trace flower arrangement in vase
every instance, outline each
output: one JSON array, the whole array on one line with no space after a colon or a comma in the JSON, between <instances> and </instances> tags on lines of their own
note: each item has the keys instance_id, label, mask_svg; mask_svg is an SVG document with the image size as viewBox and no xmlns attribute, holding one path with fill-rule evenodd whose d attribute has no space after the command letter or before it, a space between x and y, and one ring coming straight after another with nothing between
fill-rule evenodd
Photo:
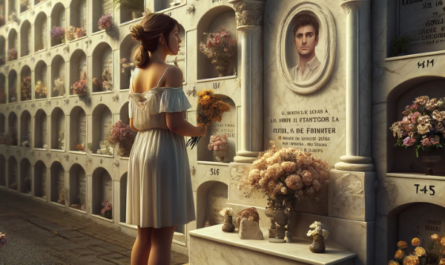
<instances>
[{"instance_id":1,"label":"flower arrangement in vase","mask_svg":"<svg viewBox=\"0 0 445 265\"><path fill-rule=\"evenodd\" d=\"M208 147L209 150L213 150L213 153L215 158L218 162L222 162L224 161L224 157L227 157L229 148L229 144L227 135L223 134L222 136L218 135L211 135L210 140Z\"/></svg>"},{"instance_id":2,"label":"flower arrangement in vase","mask_svg":"<svg viewBox=\"0 0 445 265\"><path fill-rule=\"evenodd\" d=\"M93 80L92 81L94 86L98 87L100 91L112 91L113 87L112 76L111 70L109 69L105 69L102 74L102 79L98 78L93 78Z\"/></svg>"},{"instance_id":3,"label":"flower arrangement in vase","mask_svg":"<svg viewBox=\"0 0 445 265\"><path fill-rule=\"evenodd\" d=\"M223 209L219 212L220 214L220 215L224 217L224 223L222 227L222 231L227 232L232 232L235 230L235 226L232 222L232 219L234 215L233 209L228 207Z\"/></svg>"},{"instance_id":4,"label":"flower arrangement in vase","mask_svg":"<svg viewBox=\"0 0 445 265\"><path fill-rule=\"evenodd\" d=\"M129 157L130 153L132 147L137 133L131 130L130 126L126 124L119 120L110 128L110 131L106 139L114 149L119 144L119 148L117 154L124 157Z\"/></svg>"},{"instance_id":5,"label":"flower arrangement in vase","mask_svg":"<svg viewBox=\"0 0 445 265\"><path fill-rule=\"evenodd\" d=\"M433 175L432 166L441 160L441 152L445 143L445 98L434 98L430 99L429 97L424 95L416 98L411 105L406 106L404 111L401 113L404 115L401 121L395 122L390 128L394 137L397 137L395 147L414 148L416 151L416 157L419 157L419 151L423 151L424 155L422 159L427 165L427 175Z\"/></svg>"},{"instance_id":6,"label":"flower arrangement in vase","mask_svg":"<svg viewBox=\"0 0 445 265\"><path fill-rule=\"evenodd\" d=\"M77 144L74 149L74 151L81 151L81 152L85 151L85 147L83 143L81 144Z\"/></svg>"},{"instance_id":7,"label":"flower arrangement in vase","mask_svg":"<svg viewBox=\"0 0 445 265\"><path fill-rule=\"evenodd\" d=\"M47 89L45 85L42 81L38 80L35 86L35 97L36 99L45 98L47 97Z\"/></svg>"},{"instance_id":8,"label":"flower arrangement in vase","mask_svg":"<svg viewBox=\"0 0 445 265\"><path fill-rule=\"evenodd\" d=\"M17 58L18 52L16 48L10 48L8 54L8 61L16 60Z\"/></svg>"},{"instance_id":9,"label":"flower arrangement in vase","mask_svg":"<svg viewBox=\"0 0 445 265\"><path fill-rule=\"evenodd\" d=\"M237 41L224 29L226 28L221 28L221 31L216 33L204 33L204 35L207 35L207 39L205 43L199 43L199 50L206 56L210 59L212 59L212 64L216 64L216 71L218 72L218 76L221 77L225 75L225 71L228 65L228 60L236 54L237 46Z\"/></svg>"},{"instance_id":10,"label":"flower arrangement in vase","mask_svg":"<svg viewBox=\"0 0 445 265\"><path fill-rule=\"evenodd\" d=\"M68 30L68 31L65 32L65 35L66 39L70 41L73 40L86 36L86 29L85 27L77 28L79 27L70 26Z\"/></svg>"},{"instance_id":11,"label":"flower arrangement in vase","mask_svg":"<svg viewBox=\"0 0 445 265\"><path fill-rule=\"evenodd\" d=\"M135 63L131 61L132 60L126 58L122 58L120 61L121 69L121 73L127 73L129 69L132 72L135 68Z\"/></svg>"},{"instance_id":12,"label":"flower arrangement in vase","mask_svg":"<svg viewBox=\"0 0 445 265\"><path fill-rule=\"evenodd\" d=\"M325 251L325 245L324 240L328 238L329 232L323 228L322 223L317 221L316 221L310 225L310 228L314 230L308 230L307 235L308 237L312 237L313 241L309 248L311 252L316 253L324 253Z\"/></svg>"},{"instance_id":13,"label":"flower arrangement in vase","mask_svg":"<svg viewBox=\"0 0 445 265\"><path fill-rule=\"evenodd\" d=\"M103 208L101 210L100 215L106 218L111 219L112 219L112 204L107 200L106 200L102 202L102 206Z\"/></svg>"},{"instance_id":14,"label":"flower arrangement in vase","mask_svg":"<svg viewBox=\"0 0 445 265\"><path fill-rule=\"evenodd\" d=\"M56 26L58 27L53 27L53 29L51 31L51 38L58 41L59 41L60 39L61 43L65 43L65 29L62 27Z\"/></svg>"},{"instance_id":15,"label":"flower arrangement in vase","mask_svg":"<svg viewBox=\"0 0 445 265\"><path fill-rule=\"evenodd\" d=\"M114 150L112 146L108 140L104 140L99 142L99 148L96 153L99 154L109 155L113 155L113 150Z\"/></svg>"},{"instance_id":16,"label":"flower arrangement in vase","mask_svg":"<svg viewBox=\"0 0 445 265\"><path fill-rule=\"evenodd\" d=\"M21 101L24 101L31 100L31 77L29 76L27 77L25 77L21 83Z\"/></svg>"},{"instance_id":17,"label":"flower arrangement in vase","mask_svg":"<svg viewBox=\"0 0 445 265\"><path fill-rule=\"evenodd\" d=\"M219 96L215 95L212 90L204 90L198 93L198 106L197 111L198 115L197 116L198 124L208 125L215 121L221 122L223 113L230 110L230 106L225 102L221 100ZM191 146L191 150L199 141L200 137L191 137L188 141L186 146Z\"/></svg>"},{"instance_id":18,"label":"flower arrangement in vase","mask_svg":"<svg viewBox=\"0 0 445 265\"><path fill-rule=\"evenodd\" d=\"M52 96L55 97L60 96L64 96L65 92L65 81L62 77L58 77L60 78L54 80L54 88L52 92Z\"/></svg>"},{"instance_id":19,"label":"flower arrangement in vase","mask_svg":"<svg viewBox=\"0 0 445 265\"><path fill-rule=\"evenodd\" d=\"M81 79L75 82L70 88L70 95L75 95L82 96L86 95L86 73L84 72L82 72L81 77Z\"/></svg>"},{"instance_id":20,"label":"flower arrangement in vase","mask_svg":"<svg viewBox=\"0 0 445 265\"><path fill-rule=\"evenodd\" d=\"M107 13L107 14L102 15L98 22L98 26L100 30L104 30L107 31L111 29L112 25L112 18L111 14Z\"/></svg>"},{"instance_id":21,"label":"flower arrangement in vase","mask_svg":"<svg viewBox=\"0 0 445 265\"><path fill-rule=\"evenodd\" d=\"M415 237L411 241L411 248L406 241L399 241L397 244L397 249L394 255L394 258L388 262L388 265L414 264L417 265L421 264L436 265L445 265L445 236L441 238L438 234L434 234L429 237L432 241L427 248L422 247L420 238ZM426 245L426 242L423 243Z\"/></svg>"}]
</instances>

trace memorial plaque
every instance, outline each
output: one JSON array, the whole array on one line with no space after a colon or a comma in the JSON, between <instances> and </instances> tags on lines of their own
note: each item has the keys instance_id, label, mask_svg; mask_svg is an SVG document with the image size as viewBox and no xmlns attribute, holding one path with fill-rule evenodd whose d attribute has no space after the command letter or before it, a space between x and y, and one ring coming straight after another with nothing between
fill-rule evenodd
<instances>
[{"instance_id":1,"label":"memorial plaque","mask_svg":"<svg viewBox=\"0 0 445 265\"><path fill-rule=\"evenodd\" d=\"M408 35L410 39L408 50L409 53L419 53L437 51L445 49L445 25L444 20L445 18L444 1L440 0L399 0L398 5L398 12L399 16L398 25L399 35Z\"/></svg>"},{"instance_id":2,"label":"memorial plaque","mask_svg":"<svg viewBox=\"0 0 445 265\"><path fill-rule=\"evenodd\" d=\"M75 144L85 144L86 142L86 117L84 113L81 113L79 119L79 125L78 138L78 142Z\"/></svg>"},{"instance_id":3,"label":"memorial plaque","mask_svg":"<svg viewBox=\"0 0 445 265\"><path fill-rule=\"evenodd\" d=\"M418 237L425 246L429 245L431 241L430 236L433 234L438 234L442 236L445 230L445 208L436 205L419 203L408 208L399 214L398 224L399 228L398 232L399 236L399 240L404 240L409 243L413 237Z\"/></svg>"},{"instance_id":4,"label":"memorial plaque","mask_svg":"<svg viewBox=\"0 0 445 265\"><path fill-rule=\"evenodd\" d=\"M104 110L101 116L101 126L102 124L101 133L101 140L105 139L105 138L109 131L111 126L112 126L112 117L110 112L105 110Z\"/></svg>"},{"instance_id":5,"label":"memorial plaque","mask_svg":"<svg viewBox=\"0 0 445 265\"><path fill-rule=\"evenodd\" d=\"M43 19L42 22L41 32L41 36L42 40L43 48L46 48L47 46L47 40L46 36L47 28L47 23L46 19Z\"/></svg>"},{"instance_id":6,"label":"memorial plaque","mask_svg":"<svg viewBox=\"0 0 445 265\"><path fill-rule=\"evenodd\" d=\"M87 66L86 57L82 55L79 59L79 71L78 76L79 74L79 81L82 77L82 74L85 73L87 73Z\"/></svg>"},{"instance_id":7,"label":"memorial plaque","mask_svg":"<svg viewBox=\"0 0 445 265\"><path fill-rule=\"evenodd\" d=\"M211 225L221 224L224 222L224 218L219 213L223 208L227 207L228 190L228 186L222 183L217 182L208 190L207 197L208 204L207 207L207 214L206 218L208 218Z\"/></svg>"}]
</instances>

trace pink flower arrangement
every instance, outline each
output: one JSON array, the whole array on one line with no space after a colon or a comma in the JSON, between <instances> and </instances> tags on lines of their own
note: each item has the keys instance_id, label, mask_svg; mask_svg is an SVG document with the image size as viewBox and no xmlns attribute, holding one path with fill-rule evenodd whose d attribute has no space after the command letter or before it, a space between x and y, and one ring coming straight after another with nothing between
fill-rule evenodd
<instances>
[{"instance_id":1,"label":"pink flower arrangement","mask_svg":"<svg viewBox=\"0 0 445 265\"><path fill-rule=\"evenodd\" d=\"M10 48L8 54L8 59L9 61L17 59L18 51L14 48Z\"/></svg>"},{"instance_id":2,"label":"pink flower arrangement","mask_svg":"<svg viewBox=\"0 0 445 265\"><path fill-rule=\"evenodd\" d=\"M119 143L118 155L122 156L127 157L129 156L136 136L136 132L131 129L129 125L125 124L120 120L114 124L110 129L109 133L106 139L107 139L112 147L115 147Z\"/></svg>"},{"instance_id":3,"label":"pink flower arrangement","mask_svg":"<svg viewBox=\"0 0 445 265\"><path fill-rule=\"evenodd\" d=\"M221 135L223 136L217 135L212 135L210 138L210 142L207 149L217 151L221 150L224 151L228 150L229 146L229 144L228 139L226 134Z\"/></svg>"},{"instance_id":4,"label":"pink flower arrangement","mask_svg":"<svg viewBox=\"0 0 445 265\"><path fill-rule=\"evenodd\" d=\"M259 159L254 162L248 175L244 176L237 188L244 191L244 195L248 197L252 196L255 191L259 191L268 197L268 206L274 209L280 209L284 208L293 209L295 202L305 198L314 198L318 200L318 196L324 184L329 181L329 167L326 162L308 152L306 152L293 148L284 148L278 149L271 140L271 149L260 154Z\"/></svg>"},{"instance_id":5,"label":"pink flower arrangement","mask_svg":"<svg viewBox=\"0 0 445 265\"><path fill-rule=\"evenodd\" d=\"M236 39L231 36L225 29L226 28L221 28L221 31L216 33L205 33L203 34L208 35L205 43L200 43L199 48L201 52L209 58L227 59L235 55L236 51L237 43Z\"/></svg>"},{"instance_id":6,"label":"pink flower arrangement","mask_svg":"<svg viewBox=\"0 0 445 265\"><path fill-rule=\"evenodd\" d=\"M112 208L112 204L107 200L106 200L102 202L102 206L103 208L101 210L100 215L110 219L112 219L112 213L111 215Z\"/></svg>"},{"instance_id":7,"label":"pink flower arrangement","mask_svg":"<svg viewBox=\"0 0 445 265\"><path fill-rule=\"evenodd\" d=\"M65 43L65 29L61 27L53 27L53 29L51 31L51 38L54 39L59 40L63 43Z\"/></svg>"},{"instance_id":8,"label":"pink flower arrangement","mask_svg":"<svg viewBox=\"0 0 445 265\"><path fill-rule=\"evenodd\" d=\"M84 36L86 36L86 29L85 27L79 28L73 27L75 26L70 26L68 30L68 31L65 32L66 36L66 39L72 41L70 40L74 40L80 38Z\"/></svg>"},{"instance_id":9,"label":"pink flower arrangement","mask_svg":"<svg viewBox=\"0 0 445 265\"><path fill-rule=\"evenodd\" d=\"M105 14L99 19L98 23L99 29L108 31L111 28L112 24L112 18L111 14Z\"/></svg>"},{"instance_id":10,"label":"pink flower arrangement","mask_svg":"<svg viewBox=\"0 0 445 265\"><path fill-rule=\"evenodd\" d=\"M82 78L74 83L70 88L71 95L85 95L86 93L86 74L85 71L82 75Z\"/></svg>"},{"instance_id":11,"label":"pink flower arrangement","mask_svg":"<svg viewBox=\"0 0 445 265\"><path fill-rule=\"evenodd\" d=\"M433 147L437 149L442 148L445 138L445 98L433 98L431 99L427 96L420 96L415 99L412 105L408 105L402 113L404 115L401 121L396 122L389 128L393 132L393 136L398 138L395 146L408 148L412 146L416 151L417 158L420 150L428 152L433 150Z\"/></svg>"}]
</instances>

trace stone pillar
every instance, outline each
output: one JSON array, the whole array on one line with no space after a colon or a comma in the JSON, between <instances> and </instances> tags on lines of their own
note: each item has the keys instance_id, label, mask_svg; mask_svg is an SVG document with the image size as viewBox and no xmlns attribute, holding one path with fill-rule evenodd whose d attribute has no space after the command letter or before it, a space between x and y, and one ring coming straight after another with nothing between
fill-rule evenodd
<instances>
[{"instance_id":1,"label":"stone pillar","mask_svg":"<svg viewBox=\"0 0 445 265\"><path fill-rule=\"evenodd\" d=\"M352 171L374 171L374 167L371 156L371 67L371 25L370 21L371 5L371 0L345 0L340 4L345 10L347 14L346 23L346 154L340 157L341 162L335 163L335 168L339 170Z\"/></svg>"},{"instance_id":2,"label":"stone pillar","mask_svg":"<svg viewBox=\"0 0 445 265\"><path fill-rule=\"evenodd\" d=\"M238 72L241 83L241 115L238 152L234 160L235 162L250 163L254 161L257 157L259 152L263 151L263 51L263 15L265 0L230 0L229 3L233 4L236 15L237 29L241 38L239 40L241 48L241 66Z\"/></svg>"}]
</instances>

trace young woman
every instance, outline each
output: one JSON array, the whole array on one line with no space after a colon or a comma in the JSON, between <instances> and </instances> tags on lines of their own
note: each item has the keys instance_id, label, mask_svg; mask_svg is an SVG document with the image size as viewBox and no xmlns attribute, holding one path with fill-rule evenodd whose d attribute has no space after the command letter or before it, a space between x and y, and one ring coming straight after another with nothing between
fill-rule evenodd
<instances>
[{"instance_id":1,"label":"young woman","mask_svg":"<svg viewBox=\"0 0 445 265\"><path fill-rule=\"evenodd\" d=\"M203 125L196 127L187 122L184 118L185 112L191 106L183 91L182 85L183 77L181 70L177 66L166 65L165 60L167 55L178 55L180 41L179 32L179 25L176 20L165 14L147 13L139 24L131 29L132 37L141 44L136 52L135 61L137 66L130 80L129 103L130 127L138 132L129 158L128 171L126 222L138 226L138 234L131 255L131 265L141 265L170 264L171 247L173 235L177 226L186 224L191 221L195 220L195 214L188 159L185 145L184 136L204 136L207 132L207 127Z\"/></svg>"}]
</instances>

